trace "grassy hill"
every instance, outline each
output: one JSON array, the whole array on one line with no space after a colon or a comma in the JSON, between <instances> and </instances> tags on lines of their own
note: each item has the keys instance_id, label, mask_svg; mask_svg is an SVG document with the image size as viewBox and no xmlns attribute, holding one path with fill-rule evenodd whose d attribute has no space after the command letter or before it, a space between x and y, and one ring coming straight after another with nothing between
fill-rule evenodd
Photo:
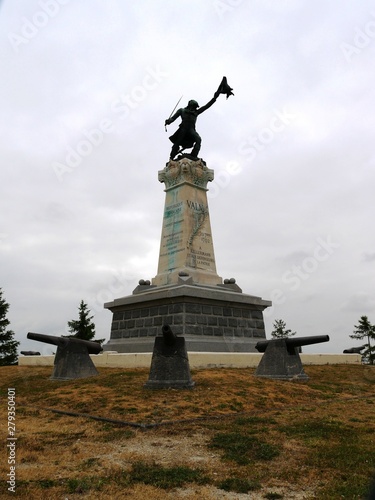
<instances>
[{"instance_id":1,"label":"grassy hill","mask_svg":"<svg viewBox=\"0 0 375 500\"><path fill-rule=\"evenodd\" d=\"M4 443L7 436L7 390L14 387L16 395L16 497L31 499L159 499L178 498L202 500L231 499L364 499L375 469L375 367L349 365L304 367L310 380L288 382L254 378L254 369L208 369L191 371L196 384L193 390L152 390L142 387L148 378L148 370L101 369L98 377L73 381L50 381L51 367L0 367L2 434ZM6 460L1 461L1 498L9 498L5 478L10 469Z\"/></svg>"}]
</instances>

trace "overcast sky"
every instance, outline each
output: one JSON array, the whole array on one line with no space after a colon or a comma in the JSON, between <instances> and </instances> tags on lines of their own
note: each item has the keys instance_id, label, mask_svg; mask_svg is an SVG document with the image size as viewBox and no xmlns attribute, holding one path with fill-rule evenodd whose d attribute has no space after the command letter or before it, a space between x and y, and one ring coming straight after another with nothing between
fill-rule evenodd
<instances>
[{"instance_id":1,"label":"overcast sky","mask_svg":"<svg viewBox=\"0 0 375 500\"><path fill-rule=\"evenodd\" d=\"M109 338L112 314L103 308L103 303L132 293L139 280L156 276L165 193L157 175L168 160L171 144L168 138L178 127L177 121L164 130L164 122L182 94L181 106L194 99L203 106L213 95L224 74L235 95L227 100L222 94L214 106L198 118L197 129L202 138L201 156L214 171L216 180L209 185L209 206L218 275L235 279L245 293L273 300L274 306L265 312L267 337L276 319L281 319L300 336L330 334L331 342L305 349L310 352L338 352L359 343L349 337L362 314L375 323L375 234L374 229L375 143L375 4L369 0L140 0L136 2L116 0L3 0L0 6L2 84L0 90L1 120L0 151L1 165L0 286L10 307L8 317L22 349L37 349L47 354L51 348L25 339L28 331L57 335L67 333L67 321L77 319L80 299L86 301L94 317L98 338Z\"/></svg>"}]
</instances>

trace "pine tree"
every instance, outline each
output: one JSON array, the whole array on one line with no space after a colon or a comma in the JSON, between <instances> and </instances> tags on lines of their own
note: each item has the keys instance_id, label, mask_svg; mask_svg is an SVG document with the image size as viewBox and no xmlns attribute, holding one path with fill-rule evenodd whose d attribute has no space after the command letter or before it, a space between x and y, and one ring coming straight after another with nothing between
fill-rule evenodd
<instances>
[{"instance_id":1,"label":"pine tree","mask_svg":"<svg viewBox=\"0 0 375 500\"><path fill-rule=\"evenodd\" d=\"M369 364L373 365L375 360L375 330L375 326L370 323L367 316L360 316L359 324L354 326L355 329L350 337L354 339L363 340L361 339L367 338L367 346L362 355L364 359L368 359ZM371 340L374 340L374 345L372 346Z\"/></svg>"},{"instance_id":2,"label":"pine tree","mask_svg":"<svg viewBox=\"0 0 375 500\"><path fill-rule=\"evenodd\" d=\"M69 337L74 337L85 340L92 340L95 335L95 324L91 322L94 316L89 316L90 312L87 305L81 300L79 308L79 319L77 320L68 321L68 325L69 331L72 335Z\"/></svg>"},{"instance_id":3,"label":"pine tree","mask_svg":"<svg viewBox=\"0 0 375 500\"><path fill-rule=\"evenodd\" d=\"M288 338L296 334L296 332L292 332L290 329L286 329L286 324L283 320L279 319L281 320L275 320L274 324L273 325L274 330L271 333L272 338L277 339Z\"/></svg>"},{"instance_id":4,"label":"pine tree","mask_svg":"<svg viewBox=\"0 0 375 500\"><path fill-rule=\"evenodd\" d=\"M6 316L9 308L9 304L3 299L2 294L2 290L0 287L0 366L13 365L17 364L18 361L17 348L21 342L14 340L14 332L11 330L6 330L10 323Z\"/></svg>"}]
</instances>

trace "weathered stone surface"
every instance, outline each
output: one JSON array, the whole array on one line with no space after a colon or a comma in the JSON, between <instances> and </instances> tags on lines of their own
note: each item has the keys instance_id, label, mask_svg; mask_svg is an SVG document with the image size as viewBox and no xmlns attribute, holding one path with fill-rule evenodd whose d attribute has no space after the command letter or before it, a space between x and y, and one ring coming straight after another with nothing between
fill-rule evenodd
<instances>
[{"instance_id":1,"label":"weathered stone surface","mask_svg":"<svg viewBox=\"0 0 375 500\"><path fill-rule=\"evenodd\" d=\"M159 181L164 183L166 195L157 275L150 281L141 280L131 296L120 298L104 305L113 315L110 340L103 348L107 351L113 350L123 353L152 352L155 338L164 324L169 324L177 335L184 335L188 351L225 352L255 352L255 345L259 339L266 338L262 311L272 303L255 296L243 294L234 277L224 280L217 274L207 198L207 184L214 179L213 170L208 169L204 161L183 157L176 160L170 160L164 169L159 172Z\"/></svg>"},{"instance_id":2,"label":"weathered stone surface","mask_svg":"<svg viewBox=\"0 0 375 500\"><path fill-rule=\"evenodd\" d=\"M270 341L260 362L255 373L255 376L260 377L285 380L300 379L307 379L308 377L304 371L300 356L297 348L288 349L285 338Z\"/></svg>"},{"instance_id":3,"label":"weathered stone surface","mask_svg":"<svg viewBox=\"0 0 375 500\"><path fill-rule=\"evenodd\" d=\"M151 288L148 293L136 294L118 299L104 305L113 312L113 316L110 342L104 346L104 350L115 350L119 352L151 352L153 348L153 339L159 333L163 324L169 324L176 334L185 336L188 351L238 352L255 352L255 344L260 339L265 338L265 332L262 311L272 303L257 297L227 290L223 287L188 285L177 285L173 286Z\"/></svg>"},{"instance_id":4,"label":"weathered stone surface","mask_svg":"<svg viewBox=\"0 0 375 500\"><path fill-rule=\"evenodd\" d=\"M55 358L53 372L50 378L53 380L67 380L91 377L99 374L92 360L89 355L85 346L68 344L66 347L58 347Z\"/></svg>"},{"instance_id":5,"label":"weathered stone surface","mask_svg":"<svg viewBox=\"0 0 375 500\"><path fill-rule=\"evenodd\" d=\"M73 337L59 337L43 334L29 332L26 338L56 346L57 350L54 361L54 368L51 379L62 380L66 380L90 377L98 375L98 373L89 354L98 354L103 350L97 342L89 341Z\"/></svg>"},{"instance_id":6,"label":"weathered stone surface","mask_svg":"<svg viewBox=\"0 0 375 500\"><path fill-rule=\"evenodd\" d=\"M192 388L194 383L191 377L188 356L184 337L177 337L169 328L170 336L166 335L163 326L163 337L159 336L155 338L150 370L149 377L145 387L152 389L175 388L175 389Z\"/></svg>"},{"instance_id":7,"label":"weathered stone surface","mask_svg":"<svg viewBox=\"0 0 375 500\"><path fill-rule=\"evenodd\" d=\"M195 161L185 158L178 161L170 161L164 169L159 172L159 181L165 183L166 189L166 195L157 276L153 278L152 285L158 286L177 283L180 276L184 276L196 283L214 285L222 283L222 278L217 275L207 197L207 182L213 180L214 176L213 171L208 169L201 160Z\"/></svg>"}]
</instances>

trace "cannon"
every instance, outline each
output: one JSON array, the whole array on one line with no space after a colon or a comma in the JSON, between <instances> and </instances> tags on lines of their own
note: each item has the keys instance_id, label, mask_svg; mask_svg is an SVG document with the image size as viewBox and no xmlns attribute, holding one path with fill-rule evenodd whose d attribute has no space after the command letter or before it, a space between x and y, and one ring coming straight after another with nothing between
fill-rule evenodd
<instances>
[{"instance_id":1,"label":"cannon","mask_svg":"<svg viewBox=\"0 0 375 500\"><path fill-rule=\"evenodd\" d=\"M292 338L279 339L285 341L288 350L292 353L293 349L308 345L311 345L315 344L329 341L329 335L322 335L318 336L313 336ZM260 341L254 346L259 352L264 353L271 342L275 342L276 339L272 340Z\"/></svg>"},{"instance_id":2,"label":"cannon","mask_svg":"<svg viewBox=\"0 0 375 500\"><path fill-rule=\"evenodd\" d=\"M175 345L177 337L176 335L171 329L169 325L163 325L162 327L162 331L164 342L167 346L171 346Z\"/></svg>"},{"instance_id":3,"label":"cannon","mask_svg":"<svg viewBox=\"0 0 375 500\"><path fill-rule=\"evenodd\" d=\"M367 344L365 344L363 345L358 347L354 347L350 348L344 350L343 353L348 354L361 354L361 351L365 349L367 346Z\"/></svg>"},{"instance_id":4,"label":"cannon","mask_svg":"<svg viewBox=\"0 0 375 500\"><path fill-rule=\"evenodd\" d=\"M287 380L296 379L309 379L304 371L299 353L300 347L330 341L328 334L317 336L277 339L266 341L259 341L255 347L259 352L264 353L256 370L255 376L262 377Z\"/></svg>"},{"instance_id":5,"label":"cannon","mask_svg":"<svg viewBox=\"0 0 375 500\"><path fill-rule=\"evenodd\" d=\"M40 356L40 352L38 351L20 351L20 355L21 354L25 356Z\"/></svg>"},{"instance_id":6,"label":"cannon","mask_svg":"<svg viewBox=\"0 0 375 500\"><path fill-rule=\"evenodd\" d=\"M57 337L49 335L29 332L27 335L27 338L41 342L65 348L69 345L76 345L85 346L89 354L98 354L102 351L102 347L98 342L90 341L85 340L73 337Z\"/></svg>"},{"instance_id":7,"label":"cannon","mask_svg":"<svg viewBox=\"0 0 375 500\"><path fill-rule=\"evenodd\" d=\"M177 389L186 388L191 388L195 385L191 378L190 370L187 351L184 337L178 337L172 330L168 324L162 325L162 335L156 336L154 346L150 369L149 378L145 385L146 388L154 389L173 388Z\"/></svg>"},{"instance_id":8,"label":"cannon","mask_svg":"<svg viewBox=\"0 0 375 500\"><path fill-rule=\"evenodd\" d=\"M57 350L54 361L54 369L50 378L54 380L66 380L90 377L98 374L89 354L99 354L102 350L100 343L69 337L61 337L29 332L27 338L33 340L57 346Z\"/></svg>"}]
</instances>

